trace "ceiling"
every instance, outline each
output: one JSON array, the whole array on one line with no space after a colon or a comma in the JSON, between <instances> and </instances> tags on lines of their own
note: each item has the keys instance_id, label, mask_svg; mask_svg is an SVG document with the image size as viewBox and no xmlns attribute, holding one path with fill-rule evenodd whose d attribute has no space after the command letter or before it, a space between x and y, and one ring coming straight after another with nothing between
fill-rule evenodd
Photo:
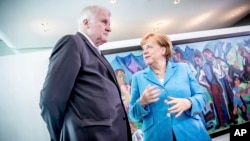
<instances>
[{"instance_id":1,"label":"ceiling","mask_svg":"<svg viewBox=\"0 0 250 141\"><path fill-rule=\"evenodd\" d=\"M65 34L72 33L76 33L77 27L76 21L79 13L82 7L95 4L107 7L112 12L111 23L112 33L111 31L109 38L109 42L140 38L145 34L149 32L158 32L166 34L173 34L223 28L232 26L250 13L250 0L179 0L180 4L173 4L173 0L116 0L116 3L112 4L107 0L26 0L0 0L0 38L7 46L13 50L51 48L59 38Z\"/></svg>"}]
</instances>

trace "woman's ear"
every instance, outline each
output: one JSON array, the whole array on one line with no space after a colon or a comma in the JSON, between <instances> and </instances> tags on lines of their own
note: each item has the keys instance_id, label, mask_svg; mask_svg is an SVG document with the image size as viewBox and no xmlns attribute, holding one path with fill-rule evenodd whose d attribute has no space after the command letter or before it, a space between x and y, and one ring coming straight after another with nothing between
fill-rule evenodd
<instances>
[{"instance_id":1,"label":"woman's ear","mask_svg":"<svg viewBox=\"0 0 250 141\"><path fill-rule=\"evenodd\" d=\"M162 55L165 55L166 53L166 47L161 47L161 51Z\"/></svg>"}]
</instances>

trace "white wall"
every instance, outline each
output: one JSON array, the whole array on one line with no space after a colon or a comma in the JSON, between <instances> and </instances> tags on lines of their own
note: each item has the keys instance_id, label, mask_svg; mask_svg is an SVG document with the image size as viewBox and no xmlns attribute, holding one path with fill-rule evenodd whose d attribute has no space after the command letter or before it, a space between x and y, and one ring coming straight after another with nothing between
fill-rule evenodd
<instances>
[{"instance_id":1,"label":"white wall","mask_svg":"<svg viewBox=\"0 0 250 141\"><path fill-rule=\"evenodd\" d=\"M15 55L3 56L0 57L0 101L0 141L49 141L49 136L45 124L40 115L39 101L40 95L40 90L42 87L45 76L47 71L48 60L51 50L33 53L28 53ZM203 36L208 36L238 32L246 31L250 31L250 26L244 26L246 27L216 30L199 32L188 33L175 35L170 36L172 40L179 40L187 38L193 38ZM134 39L136 40L131 40L107 43L100 48L103 50L115 48L119 48L127 46L132 46L139 45L139 39ZM214 138L213 141L229 141L229 134L224 135L219 137Z\"/></svg>"},{"instance_id":2,"label":"white wall","mask_svg":"<svg viewBox=\"0 0 250 141\"><path fill-rule=\"evenodd\" d=\"M42 87L42 85L46 71L48 62L49 51L44 52L25 54L6 56L0 57L0 101L0 141L48 141L49 139L48 133L45 125L40 115L39 102L40 90Z\"/></svg>"},{"instance_id":3,"label":"white wall","mask_svg":"<svg viewBox=\"0 0 250 141\"><path fill-rule=\"evenodd\" d=\"M228 133L223 135L222 135L212 139L212 141L229 141L230 139L230 134Z\"/></svg>"}]
</instances>

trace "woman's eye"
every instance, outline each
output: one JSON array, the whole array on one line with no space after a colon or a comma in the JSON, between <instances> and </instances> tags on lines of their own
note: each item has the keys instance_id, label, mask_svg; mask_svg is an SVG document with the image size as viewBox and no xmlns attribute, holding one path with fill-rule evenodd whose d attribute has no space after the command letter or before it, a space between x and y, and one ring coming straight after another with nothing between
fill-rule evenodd
<instances>
[{"instance_id":1,"label":"woman's eye","mask_svg":"<svg viewBox=\"0 0 250 141\"><path fill-rule=\"evenodd\" d=\"M153 48L153 46L146 46L141 49L144 50L145 50Z\"/></svg>"},{"instance_id":2,"label":"woman's eye","mask_svg":"<svg viewBox=\"0 0 250 141\"><path fill-rule=\"evenodd\" d=\"M148 49L154 48L151 46L147 46L147 50Z\"/></svg>"}]
</instances>

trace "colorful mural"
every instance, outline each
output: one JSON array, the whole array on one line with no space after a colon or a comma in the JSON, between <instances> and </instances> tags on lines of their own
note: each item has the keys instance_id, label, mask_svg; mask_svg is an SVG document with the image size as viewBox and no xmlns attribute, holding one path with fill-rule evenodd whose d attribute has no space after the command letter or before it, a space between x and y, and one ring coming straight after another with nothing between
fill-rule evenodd
<instances>
[{"instance_id":1,"label":"colorful mural","mask_svg":"<svg viewBox=\"0 0 250 141\"><path fill-rule=\"evenodd\" d=\"M204 124L210 134L216 133L228 128L232 124L239 124L250 120L250 35L244 36L220 39L183 44L174 45L173 49L174 53L171 61L178 62L183 62L187 63L200 84L204 90L204 94L208 97L208 101L201 114ZM128 109L130 98L130 88L131 78L134 73L147 67L144 63L141 50L137 50L133 51L107 54L105 56L112 66L115 72L122 91L122 96L124 104ZM141 130L141 123L135 123L130 120L131 132L132 132L134 141L143 141L143 134Z\"/></svg>"}]
</instances>

